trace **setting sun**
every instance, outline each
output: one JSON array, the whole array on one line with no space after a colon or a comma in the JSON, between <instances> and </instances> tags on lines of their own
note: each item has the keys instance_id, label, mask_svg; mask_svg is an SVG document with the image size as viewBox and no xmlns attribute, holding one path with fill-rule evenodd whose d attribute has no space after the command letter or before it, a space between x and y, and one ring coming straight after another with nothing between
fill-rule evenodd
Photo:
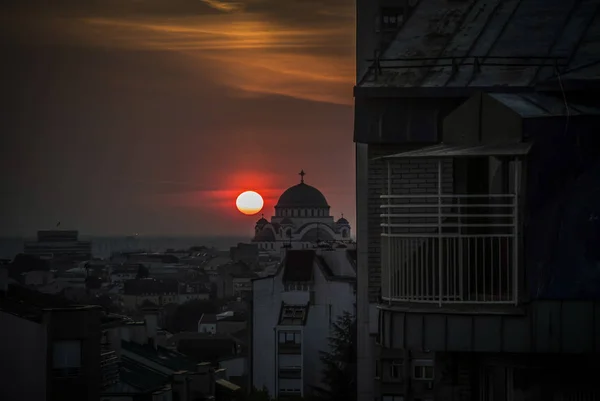
<instances>
[{"instance_id":1,"label":"setting sun","mask_svg":"<svg viewBox=\"0 0 600 401\"><path fill-rule=\"evenodd\" d=\"M236 205L239 211L244 214L248 215L252 215L256 214L261 211L264 205L263 199L261 195L254 191L245 191L238 196L236 200Z\"/></svg>"}]
</instances>

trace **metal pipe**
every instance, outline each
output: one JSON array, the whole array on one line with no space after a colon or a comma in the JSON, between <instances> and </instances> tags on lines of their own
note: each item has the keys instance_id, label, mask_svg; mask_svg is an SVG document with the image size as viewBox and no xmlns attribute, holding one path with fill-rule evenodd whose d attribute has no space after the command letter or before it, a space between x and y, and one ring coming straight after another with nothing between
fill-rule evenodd
<instances>
[{"instance_id":1,"label":"metal pipe","mask_svg":"<svg viewBox=\"0 0 600 401\"><path fill-rule=\"evenodd\" d=\"M391 272L392 268L391 251L392 242L391 231L391 217L388 212L387 221L388 225L387 228L387 232L388 236L386 240L387 242L387 257L388 279L388 304L392 305L391 304L392 288L392 276ZM391 165L390 161L387 161L387 173L388 177L387 188L387 194L391 196L388 199L388 206L391 206L392 185L391 184L392 174L391 169Z\"/></svg>"},{"instance_id":2,"label":"metal pipe","mask_svg":"<svg viewBox=\"0 0 600 401\"><path fill-rule=\"evenodd\" d=\"M438 289L439 287L438 296L438 303L441 308L442 302L442 263L442 255L443 251L442 242L442 180L442 163L441 159L437 159L438 181L438 235Z\"/></svg>"},{"instance_id":3,"label":"metal pipe","mask_svg":"<svg viewBox=\"0 0 600 401\"><path fill-rule=\"evenodd\" d=\"M513 296L514 304L518 305L518 295L519 293L518 288L519 282L518 278L519 270L518 264L519 260L519 211L519 195L520 187L519 183L521 162L515 159L514 178L514 210L513 255Z\"/></svg>"}]
</instances>

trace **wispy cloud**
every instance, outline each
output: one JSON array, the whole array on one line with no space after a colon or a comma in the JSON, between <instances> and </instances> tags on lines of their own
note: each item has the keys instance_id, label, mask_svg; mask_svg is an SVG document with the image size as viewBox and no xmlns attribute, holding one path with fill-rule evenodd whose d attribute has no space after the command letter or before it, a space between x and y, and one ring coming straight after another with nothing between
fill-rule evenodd
<instances>
[{"instance_id":1,"label":"wispy cloud","mask_svg":"<svg viewBox=\"0 0 600 401\"><path fill-rule=\"evenodd\" d=\"M180 68L193 69L195 65L214 65L212 79L235 90L256 94L287 96L300 99L346 105L352 104L351 88L353 79L353 21L349 12L353 8L334 1L321 4L313 2L278 2L263 0L228 1L220 0L199 0L219 12L184 15L180 12L161 17L156 14L126 12L119 14L83 12L75 15L55 15L51 18L36 17L31 32L39 31L41 41L55 40L82 46L96 46L114 49L151 51L168 51L176 54Z\"/></svg>"},{"instance_id":2,"label":"wispy cloud","mask_svg":"<svg viewBox=\"0 0 600 401\"><path fill-rule=\"evenodd\" d=\"M200 0L205 3L211 7L217 10L225 12L232 12L239 11L243 9L243 4L235 2L229 2L218 0Z\"/></svg>"}]
</instances>

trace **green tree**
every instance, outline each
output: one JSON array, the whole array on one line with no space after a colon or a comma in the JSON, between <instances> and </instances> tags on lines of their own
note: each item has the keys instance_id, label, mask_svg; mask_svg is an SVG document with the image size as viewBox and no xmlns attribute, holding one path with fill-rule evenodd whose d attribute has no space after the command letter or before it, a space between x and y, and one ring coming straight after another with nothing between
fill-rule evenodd
<instances>
[{"instance_id":1,"label":"green tree","mask_svg":"<svg viewBox=\"0 0 600 401\"><path fill-rule=\"evenodd\" d=\"M175 333L186 331L197 331L198 322L203 314L206 313L210 314L218 312L218 307L216 303L208 300L192 300L178 306L172 313L167 314L166 327L170 332Z\"/></svg>"},{"instance_id":2,"label":"green tree","mask_svg":"<svg viewBox=\"0 0 600 401\"><path fill-rule=\"evenodd\" d=\"M314 387L315 396L322 400L333 401L356 401L356 322L355 317L346 311L343 315L339 316L336 322L332 324L332 328L331 335L328 340L329 346L329 352L321 351L321 361L323 364L323 387Z\"/></svg>"}]
</instances>

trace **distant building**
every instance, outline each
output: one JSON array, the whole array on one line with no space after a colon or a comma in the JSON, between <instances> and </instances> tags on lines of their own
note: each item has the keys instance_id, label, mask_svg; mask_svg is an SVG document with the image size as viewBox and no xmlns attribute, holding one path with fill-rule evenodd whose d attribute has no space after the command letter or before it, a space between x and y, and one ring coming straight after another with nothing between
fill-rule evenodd
<instances>
[{"instance_id":1,"label":"distant building","mask_svg":"<svg viewBox=\"0 0 600 401\"><path fill-rule=\"evenodd\" d=\"M24 245L24 253L30 255L36 256L45 259L67 259L75 261L91 260L92 252L92 246L90 241L80 241L78 237L78 231L72 230L42 230L37 232L37 241L27 241Z\"/></svg>"},{"instance_id":2,"label":"distant building","mask_svg":"<svg viewBox=\"0 0 600 401\"><path fill-rule=\"evenodd\" d=\"M339 241L352 242L350 224L343 216L336 221L330 214L330 207L324 195L316 188L306 184L304 180L304 173L302 170L300 183L289 188L281 195L275 207L275 214L269 221L263 217L256 222L255 229L255 234L252 241L259 245L259 252L277 257L281 257L283 249L290 247L296 249L312 248L315 243L320 241L327 242Z\"/></svg>"},{"instance_id":3,"label":"distant building","mask_svg":"<svg viewBox=\"0 0 600 401\"><path fill-rule=\"evenodd\" d=\"M288 250L277 272L273 276L253 280L251 367L252 366L252 385L260 389L265 387L272 397L303 396L310 394L311 386L322 385L322 365L320 361L320 352L329 350L328 338L331 334L331 326L343 312L354 313L356 271L352 253L347 252L320 250Z\"/></svg>"},{"instance_id":4,"label":"distant building","mask_svg":"<svg viewBox=\"0 0 600 401\"><path fill-rule=\"evenodd\" d=\"M205 289L193 288L181 284L176 280L158 280L151 278L131 280L125 282L122 297L124 306L126 310L134 310L141 307L145 304L152 304L156 306L161 306L169 304L181 304L193 300L209 299L209 291Z\"/></svg>"},{"instance_id":5,"label":"distant building","mask_svg":"<svg viewBox=\"0 0 600 401\"><path fill-rule=\"evenodd\" d=\"M241 261L248 264L256 263L259 257L259 253L258 244L254 243L250 244L240 243L236 246L230 248L230 257L233 262Z\"/></svg>"}]
</instances>

